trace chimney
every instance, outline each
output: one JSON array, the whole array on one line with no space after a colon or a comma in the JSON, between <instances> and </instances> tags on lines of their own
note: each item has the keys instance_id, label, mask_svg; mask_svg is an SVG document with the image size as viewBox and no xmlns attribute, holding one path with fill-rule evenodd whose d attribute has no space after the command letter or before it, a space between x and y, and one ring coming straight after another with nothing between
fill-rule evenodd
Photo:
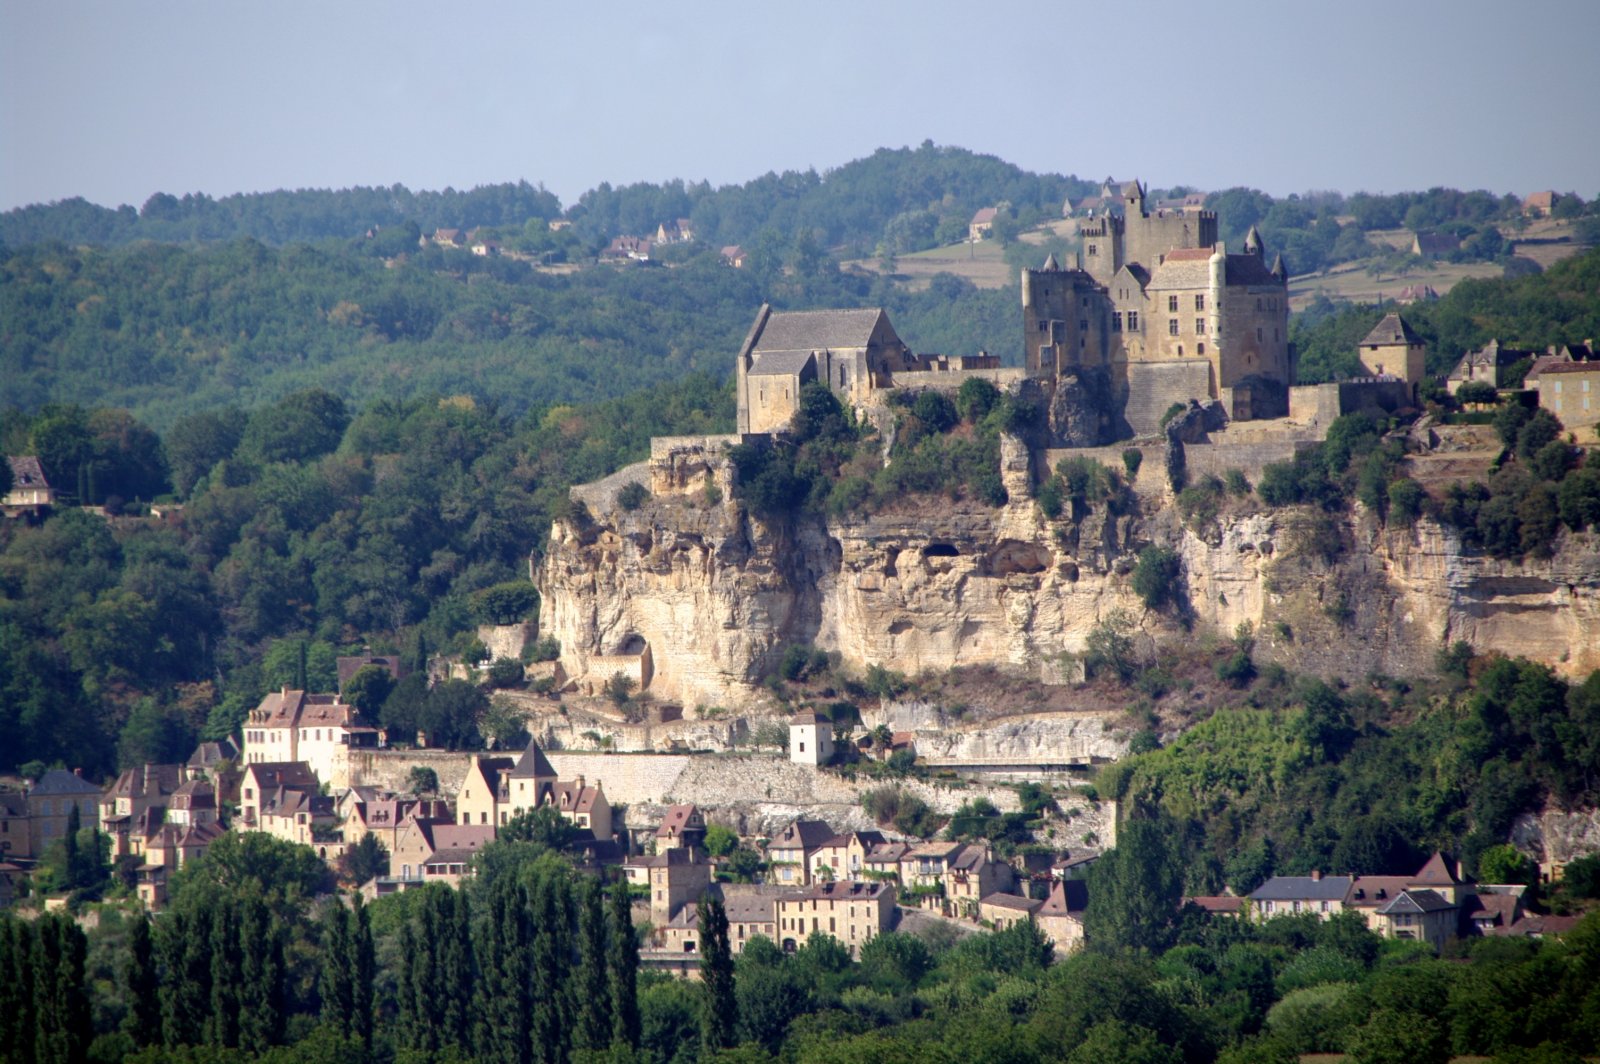
<instances>
[{"instance_id":1,"label":"chimney","mask_svg":"<svg viewBox=\"0 0 1600 1064\"><path fill-rule=\"evenodd\" d=\"M1314 869L1311 873L1311 879L1315 882L1319 882L1322 878L1322 873L1320 869Z\"/></svg>"},{"instance_id":2,"label":"chimney","mask_svg":"<svg viewBox=\"0 0 1600 1064\"><path fill-rule=\"evenodd\" d=\"M581 793L585 784L585 777L581 774L576 776L574 781L576 790Z\"/></svg>"}]
</instances>

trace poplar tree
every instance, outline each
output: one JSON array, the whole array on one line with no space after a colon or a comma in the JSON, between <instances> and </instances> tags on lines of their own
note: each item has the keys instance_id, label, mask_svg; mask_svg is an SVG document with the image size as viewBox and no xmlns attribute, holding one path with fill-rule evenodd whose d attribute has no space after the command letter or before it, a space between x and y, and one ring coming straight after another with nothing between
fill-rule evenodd
<instances>
[{"instance_id":1,"label":"poplar tree","mask_svg":"<svg viewBox=\"0 0 1600 1064\"><path fill-rule=\"evenodd\" d=\"M528 924L528 901L522 889L514 882L498 880L489 901L490 911L483 925L483 944L480 950L481 985L477 1055L484 1060L504 1064L529 1064L531 1053L530 1037L531 981L528 961L531 942Z\"/></svg>"},{"instance_id":2,"label":"poplar tree","mask_svg":"<svg viewBox=\"0 0 1600 1064\"><path fill-rule=\"evenodd\" d=\"M0 913L0 1052L8 1059L20 1061L27 1058L34 1034L33 1001L33 930L31 926Z\"/></svg>"},{"instance_id":3,"label":"poplar tree","mask_svg":"<svg viewBox=\"0 0 1600 1064\"><path fill-rule=\"evenodd\" d=\"M579 917L580 965L577 976L576 994L579 1006L574 1042L576 1048L591 1050L605 1049L612 1041L612 1002L607 955L608 937L603 893L599 878L585 877L581 891Z\"/></svg>"},{"instance_id":4,"label":"poplar tree","mask_svg":"<svg viewBox=\"0 0 1600 1064\"><path fill-rule=\"evenodd\" d=\"M252 896L244 901L238 921L242 946L241 962L238 968L239 1003L238 1024L240 1048L258 1054L282 1040L285 990L284 930L265 902Z\"/></svg>"},{"instance_id":5,"label":"poplar tree","mask_svg":"<svg viewBox=\"0 0 1600 1064\"><path fill-rule=\"evenodd\" d=\"M184 911L173 910L164 920L158 944L167 976L162 985L163 1041L170 1047L200 1044L210 1007L211 963L211 911L207 905L186 906Z\"/></svg>"},{"instance_id":6,"label":"poplar tree","mask_svg":"<svg viewBox=\"0 0 1600 1064\"><path fill-rule=\"evenodd\" d=\"M711 1051L729 1048L733 1045L737 1014L733 965L726 913L722 902L715 898L702 898L698 905L698 916L701 981L704 993L702 1036L706 1048Z\"/></svg>"},{"instance_id":7,"label":"poplar tree","mask_svg":"<svg viewBox=\"0 0 1600 1064\"><path fill-rule=\"evenodd\" d=\"M370 914L363 903L361 896L357 894L354 899L350 939L350 958L352 993L352 1014L351 1029L353 1036L370 1050L374 1032L374 987L376 976L376 954Z\"/></svg>"},{"instance_id":8,"label":"poplar tree","mask_svg":"<svg viewBox=\"0 0 1600 1064\"><path fill-rule=\"evenodd\" d=\"M469 898L467 894L446 890L441 892L446 901L439 920L440 940L437 952L441 983L445 992L445 1003L441 1019L441 1038L448 1044L465 1047L470 1044L476 992Z\"/></svg>"},{"instance_id":9,"label":"poplar tree","mask_svg":"<svg viewBox=\"0 0 1600 1064\"><path fill-rule=\"evenodd\" d=\"M396 995L397 1017L397 1037L402 1046L413 1049L422 1049L421 1020L417 1013L417 1004L411 959L414 955L416 946L410 919L401 922L400 935L400 962L398 966Z\"/></svg>"},{"instance_id":10,"label":"poplar tree","mask_svg":"<svg viewBox=\"0 0 1600 1064\"><path fill-rule=\"evenodd\" d=\"M162 1023L158 977L149 922L143 915L134 916L129 938L128 952L123 964L123 981L128 1001L128 1010L123 1020L122 1028L139 1047L157 1045L161 1039Z\"/></svg>"},{"instance_id":11,"label":"poplar tree","mask_svg":"<svg viewBox=\"0 0 1600 1064\"><path fill-rule=\"evenodd\" d=\"M637 998L638 942L631 914L631 898L627 882L619 881L613 885L611 893L611 942L609 971L612 996L613 1046L637 1049L640 1037L640 1018Z\"/></svg>"},{"instance_id":12,"label":"poplar tree","mask_svg":"<svg viewBox=\"0 0 1600 1064\"><path fill-rule=\"evenodd\" d=\"M352 1024L354 1008L354 989L352 981L350 927L349 912L335 899L325 910L321 956L322 962L319 984L322 1022L336 1028L342 1038L349 1039L352 1035Z\"/></svg>"},{"instance_id":13,"label":"poplar tree","mask_svg":"<svg viewBox=\"0 0 1600 1064\"><path fill-rule=\"evenodd\" d=\"M571 925L570 886L564 876L546 871L535 883L533 899L533 934L531 984L533 1007L530 1030L533 1059L540 1064L566 1064L570 1054L573 1012L568 975L573 955Z\"/></svg>"},{"instance_id":14,"label":"poplar tree","mask_svg":"<svg viewBox=\"0 0 1600 1064\"><path fill-rule=\"evenodd\" d=\"M84 985L87 946L84 934L71 919L52 915L40 919L33 937L34 1059L39 1064L81 1064L86 1060L88 1041L92 1031L90 1007Z\"/></svg>"},{"instance_id":15,"label":"poplar tree","mask_svg":"<svg viewBox=\"0 0 1600 1064\"><path fill-rule=\"evenodd\" d=\"M210 1008L205 1024L205 1041L213 1046L236 1047L240 1045L240 1004L242 991L237 974L241 969L242 956L241 929L236 905L219 898L212 906L209 941L210 951Z\"/></svg>"}]
</instances>

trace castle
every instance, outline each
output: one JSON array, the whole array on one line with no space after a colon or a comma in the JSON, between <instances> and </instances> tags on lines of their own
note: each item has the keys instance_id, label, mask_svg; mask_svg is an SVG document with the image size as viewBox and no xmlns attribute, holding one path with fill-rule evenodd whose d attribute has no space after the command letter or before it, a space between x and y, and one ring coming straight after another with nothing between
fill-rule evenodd
<instances>
[{"instance_id":1,"label":"castle","mask_svg":"<svg viewBox=\"0 0 1600 1064\"><path fill-rule=\"evenodd\" d=\"M1252 226L1241 253L1230 253L1218 240L1215 212L1145 210L1145 189L1136 181L1123 185L1121 214L1108 213L1082 223L1083 248L1078 265L1062 268L1051 255L1040 269L1024 269L1021 276L1025 369L1002 369L996 356L945 357L912 354L881 309L777 312L763 305L740 351L737 363L738 430L745 434L787 429L805 383L822 382L849 406L870 408L890 389L905 387L959 388L966 379L983 377L1003 388L1034 380L1049 402L1052 443L1086 447L1160 431L1162 415L1174 404L1218 402L1230 421L1286 417L1295 373L1288 333L1287 271L1280 255L1268 268L1259 232Z\"/></svg>"}]
</instances>

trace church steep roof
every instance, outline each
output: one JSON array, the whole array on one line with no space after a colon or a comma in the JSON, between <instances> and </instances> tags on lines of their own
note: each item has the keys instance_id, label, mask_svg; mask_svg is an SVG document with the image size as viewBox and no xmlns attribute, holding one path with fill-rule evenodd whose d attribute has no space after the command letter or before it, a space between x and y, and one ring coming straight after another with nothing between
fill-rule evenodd
<instances>
[{"instance_id":1,"label":"church steep roof","mask_svg":"<svg viewBox=\"0 0 1600 1064\"><path fill-rule=\"evenodd\" d=\"M557 774L535 740L530 740L529 744L514 768L506 775L511 778L555 778Z\"/></svg>"},{"instance_id":2,"label":"church steep roof","mask_svg":"<svg viewBox=\"0 0 1600 1064\"><path fill-rule=\"evenodd\" d=\"M771 313L753 349L758 358L765 352L782 351L813 351L817 350L867 347L880 321L886 316L881 308L775 312Z\"/></svg>"},{"instance_id":3,"label":"church steep roof","mask_svg":"<svg viewBox=\"0 0 1600 1064\"><path fill-rule=\"evenodd\" d=\"M1398 313L1391 312L1385 315L1361 342L1361 346L1381 346L1423 344L1423 340L1404 320Z\"/></svg>"}]
</instances>

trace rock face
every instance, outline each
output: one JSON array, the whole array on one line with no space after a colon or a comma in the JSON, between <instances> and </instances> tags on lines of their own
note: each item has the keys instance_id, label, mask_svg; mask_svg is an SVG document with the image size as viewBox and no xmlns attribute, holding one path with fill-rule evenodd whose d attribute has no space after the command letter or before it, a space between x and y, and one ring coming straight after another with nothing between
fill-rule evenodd
<instances>
[{"instance_id":1,"label":"rock face","mask_svg":"<svg viewBox=\"0 0 1600 1064\"><path fill-rule=\"evenodd\" d=\"M1362 515L1331 517L1287 511L1224 516L1198 532L1182 525L1170 504L1147 517L1079 507L1074 519L1046 522L1028 495L1028 454L1012 441L1002 451L1002 475L1013 502L998 509L940 499L910 499L894 511L846 520L763 523L738 504L715 440L700 455L675 454L675 468L698 470L693 476L653 477L654 498L632 512L610 509L557 522L536 577L544 599L540 628L560 642L564 670L578 681L628 648L648 647L654 664L650 693L685 704L744 706L759 697L759 684L790 643L836 651L856 669L878 664L908 673L967 665L1013 666L1037 676L1041 661L1082 651L1091 628L1114 610L1124 609L1152 636L1181 636L1173 621L1143 609L1129 578L1141 547L1162 542L1181 554L1194 617L1228 634L1246 620L1256 629L1259 655L1305 670L1348 675L1427 670L1441 644L1461 639L1478 649L1525 655L1573 676L1600 667L1600 547L1593 536L1569 537L1552 560L1510 563L1467 552L1452 532L1426 520L1414 530L1386 529Z\"/></svg>"}]
</instances>

